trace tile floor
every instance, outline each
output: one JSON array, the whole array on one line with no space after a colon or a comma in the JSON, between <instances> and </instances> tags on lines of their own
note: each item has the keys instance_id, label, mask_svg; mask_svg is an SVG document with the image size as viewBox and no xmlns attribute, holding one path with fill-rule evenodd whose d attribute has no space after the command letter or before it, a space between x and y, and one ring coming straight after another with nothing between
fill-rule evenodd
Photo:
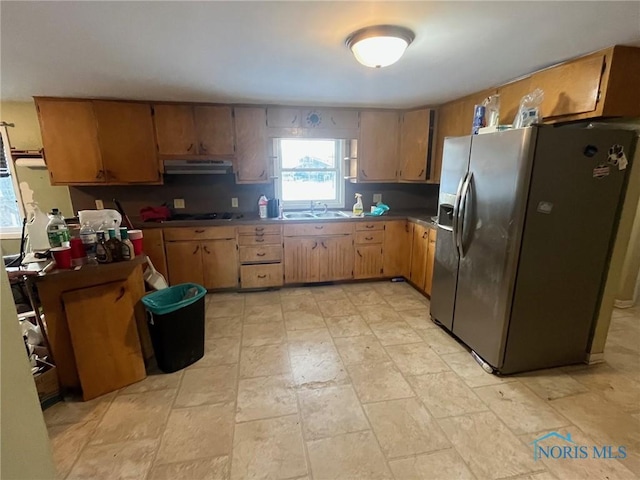
<instances>
[{"instance_id":1,"label":"tile floor","mask_svg":"<svg viewBox=\"0 0 640 480\"><path fill-rule=\"evenodd\" d=\"M155 374L136 384L89 402L64 402L44 411L60 478L123 479L334 479L547 479L627 479L640 475L640 309L615 310L605 353L606 363L589 367L581 365L501 378L484 373L464 348L429 321L429 302L406 283L379 282L366 284L288 289L273 292L208 295L207 300L206 355L197 364L171 375ZM570 434L580 444L625 444L630 455L624 460L533 460L531 440L552 430Z\"/></svg>"}]
</instances>

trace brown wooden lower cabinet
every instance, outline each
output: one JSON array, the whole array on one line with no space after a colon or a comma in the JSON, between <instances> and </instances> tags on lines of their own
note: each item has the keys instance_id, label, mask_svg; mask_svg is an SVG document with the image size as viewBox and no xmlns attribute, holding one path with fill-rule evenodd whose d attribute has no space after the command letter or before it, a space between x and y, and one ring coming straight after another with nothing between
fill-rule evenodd
<instances>
[{"instance_id":1,"label":"brown wooden lower cabinet","mask_svg":"<svg viewBox=\"0 0 640 480\"><path fill-rule=\"evenodd\" d=\"M143 251L149 258L158 272L162 274L166 278L168 278L168 274L165 251L163 232L162 228L156 228L154 229L144 229L143 234Z\"/></svg>"},{"instance_id":2,"label":"brown wooden lower cabinet","mask_svg":"<svg viewBox=\"0 0 640 480\"><path fill-rule=\"evenodd\" d=\"M169 242L165 244L170 284L174 285L182 283L198 283L208 289L231 288L238 286L238 265L236 243L234 239L224 239L222 240L196 241L185 241Z\"/></svg>"},{"instance_id":3,"label":"brown wooden lower cabinet","mask_svg":"<svg viewBox=\"0 0 640 480\"><path fill-rule=\"evenodd\" d=\"M274 264L242 265L240 270L241 274L241 282L242 288L262 288L282 286L283 282L283 268L281 263L276 263Z\"/></svg>"},{"instance_id":4,"label":"brown wooden lower cabinet","mask_svg":"<svg viewBox=\"0 0 640 480\"><path fill-rule=\"evenodd\" d=\"M426 271L428 244L428 231L426 227L418 224L414 225L411 261L411 269L409 278L419 289L424 290Z\"/></svg>"},{"instance_id":5,"label":"brown wooden lower cabinet","mask_svg":"<svg viewBox=\"0 0 640 480\"><path fill-rule=\"evenodd\" d=\"M285 283L303 283L320 282L320 270L321 246L317 239L313 237L292 237L284 239L284 279Z\"/></svg>"},{"instance_id":6,"label":"brown wooden lower cabinet","mask_svg":"<svg viewBox=\"0 0 640 480\"><path fill-rule=\"evenodd\" d=\"M353 239L351 235L346 236L320 237L320 245L322 248L320 256L320 263L321 281L332 281L352 279L354 272L354 258Z\"/></svg>"},{"instance_id":7,"label":"brown wooden lower cabinet","mask_svg":"<svg viewBox=\"0 0 640 480\"><path fill-rule=\"evenodd\" d=\"M226 239L222 240L212 240L201 243L204 281L204 287L208 289L231 288L237 287L238 283L238 271L237 248L235 239Z\"/></svg>"},{"instance_id":8,"label":"brown wooden lower cabinet","mask_svg":"<svg viewBox=\"0 0 640 480\"><path fill-rule=\"evenodd\" d=\"M436 229L429 229L428 238L428 246L426 263L425 284L424 290L430 297L431 293L433 274L435 259L436 239L437 233Z\"/></svg>"},{"instance_id":9,"label":"brown wooden lower cabinet","mask_svg":"<svg viewBox=\"0 0 640 480\"><path fill-rule=\"evenodd\" d=\"M196 241L165 242L165 247L169 277L168 281L171 285L175 285L183 283L196 283L202 285L204 284L204 279L201 242Z\"/></svg>"},{"instance_id":10,"label":"brown wooden lower cabinet","mask_svg":"<svg viewBox=\"0 0 640 480\"><path fill-rule=\"evenodd\" d=\"M383 259L383 277L402 277L409 278L411 266L411 252L413 240L413 234L414 224L404 220L395 220L385 222L384 240L383 247L384 252Z\"/></svg>"},{"instance_id":11,"label":"brown wooden lower cabinet","mask_svg":"<svg viewBox=\"0 0 640 480\"><path fill-rule=\"evenodd\" d=\"M355 245L354 270L354 278L359 279L380 278L383 273L383 253L382 244L376 244L374 245Z\"/></svg>"}]
</instances>

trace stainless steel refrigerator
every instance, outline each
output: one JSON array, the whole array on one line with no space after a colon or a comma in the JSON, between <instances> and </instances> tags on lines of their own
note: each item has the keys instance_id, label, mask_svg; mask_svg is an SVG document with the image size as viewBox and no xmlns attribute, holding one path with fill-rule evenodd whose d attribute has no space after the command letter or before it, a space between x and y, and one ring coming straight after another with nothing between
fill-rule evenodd
<instances>
[{"instance_id":1,"label":"stainless steel refrigerator","mask_svg":"<svg viewBox=\"0 0 640 480\"><path fill-rule=\"evenodd\" d=\"M431 302L431 317L449 330L494 369L502 373L512 373L584 361L604 283L624 195L635 137L632 131L541 127L530 127L489 134L445 139L439 201L438 231Z\"/></svg>"}]
</instances>

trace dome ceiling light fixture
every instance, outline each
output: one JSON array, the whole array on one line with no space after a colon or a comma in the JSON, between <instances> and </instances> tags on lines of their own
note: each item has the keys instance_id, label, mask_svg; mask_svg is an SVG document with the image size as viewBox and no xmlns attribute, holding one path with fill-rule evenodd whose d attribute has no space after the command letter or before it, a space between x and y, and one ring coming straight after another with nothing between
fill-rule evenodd
<instances>
[{"instance_id":1,"label":"dome ceiling light fixture","mask_svg":"<svg viewBox=\"0 0 640 480\"><path fill-rule=\"evenodd\" d=\"M374 68L379 68L388 66L398 61L415 38L415 34L410 30L404 27L389 25L379 25L362 28L351 34L346 40L346 44L351 50L357 60L363 65Z\"/></svg>"}]
</instances>

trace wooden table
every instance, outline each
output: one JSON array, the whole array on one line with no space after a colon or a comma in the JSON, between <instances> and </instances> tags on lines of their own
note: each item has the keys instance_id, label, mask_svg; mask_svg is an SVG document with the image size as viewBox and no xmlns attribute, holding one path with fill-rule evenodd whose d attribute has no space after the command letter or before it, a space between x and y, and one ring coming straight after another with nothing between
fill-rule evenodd
<instances>
[{"instance_id":1,"label":"wooden table","mask_svg":"<svg viewBox=\"0 0 640 480\"><path fill-rule=\"evenodd\" d=\"M142 256L130 261L99 265L85 265L79 270L57 270L34 279L44 313L51 352L57 367L61 386L68 390L82 390L83 398L87 400L138 381L146 376L144 359L152 355L144 308L140 300L145 294L143 275L143 267L146 263L146 257Z\"/></svg>"}]
</instances>

